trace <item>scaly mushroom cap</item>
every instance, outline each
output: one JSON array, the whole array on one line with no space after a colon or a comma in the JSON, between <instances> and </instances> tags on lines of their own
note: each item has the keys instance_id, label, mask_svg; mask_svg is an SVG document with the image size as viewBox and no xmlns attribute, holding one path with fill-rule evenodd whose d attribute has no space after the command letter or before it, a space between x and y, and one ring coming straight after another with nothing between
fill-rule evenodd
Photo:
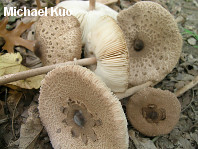
<instances>
[{"instance_id":1,"label":"scaly mushroom cap","mask_svg":"<svg viewBox=\"0 0 198 149\"><path fill-rule=\"evenodd\" d=\"M130 98L130 99L127 104L126 110L127 112L127 116L130 122L134 127L135 128L142 133L148 136L154 136L166 134L170 133L170 132L174 127L177 123L179 119L181 110L181 106L175 94L171 93L170 91L152 88L149 87L138 92Z\"/></svg>"},{"instance_id":2,"label":"scaly mushroom cap","mask_svg":"<svg viewBox=\"0 0 198 149\"><path fill-rule=\"evenodd\" d=\"M54 13L54 16L51 16L51 9L48 9L48 16L43 16L38 20L36 28L36 39L39 43L39 47L35 52L37 56L41 58L43 65L49 65L57 63L61 63L73 60L75 58L79 59L81 56L81 51L82 53L81 46L82 48L81 39L81 34L80 25L77 19L73 16L56 16ZM57 11L60 9L63 11L64 9L59 8Z\"/></svg>"},{"instance_id":3,"label":"scaly mushroom cap","mask_svg":"<svg viewBox=\"0 0 198 149\"><path fill-rule=\"evenodd\" d=\"M113 17L115 20L116 18L118 13L112 9L100 3L98 3L96 2L95 6L95 10L90 11L89 8L89 1L63 1L56 6L58 7L62 7L67 9L72 12L70 13L73 15L77 18L81 25L82 35L82 41L84 45L86 43L86 39L88 34L92 28L96 23L96 22L100 16L102 16L107 15Z\"/></svg>"},{"instance_id":4,"label":"scaly mushroom cap","mask_svg":"<svg viewBox=\"0 0 198 149\"><path fill-rule=\"evenodd\" d=\"M162 80L166 75L172 71L179 59L181 53L182 45L182 37L179 32L178 28L173 16L165 9L157 3L145 1L138 2L131 7L119 13L117 17L118 23L125 35L130 58L130 76L129 80L130 86L134 86L150 81L158 82Z\"/></svg>"},{"instance_id":5,"label":"scaly mushroom cap","mask_svg":"<svg viewBox=\"0 0 198 149\"><path fill-rule=\"evenodd\" d=\"M55 69L47 74L45 78L42 83L39 100L39 108L40 116L41 120L47 131L53 146L56 149L62 148L63 149L101 149L105 148L110 149L128 149L128 138L127 123L126 118L121 105L119 101L110 91L102 81L97 78L95 74L86 68L77 65L71 66L60 67Z\"/></svg>"},{"instance_id":6,"label":"scaly mushroom cap","mask_svg":"<svg viewBox=\"0 0 198 149\"><path fill-rule=\"evenodd\" d=\"M95 69L96 76L97 75L101 77L101 78L106 84L113 92L123 92L128 88L129 68L129 64L128 51L125 39L122 31L113 18L112 18L108 16L103 16L98 19L98 20L96 24L89 34L87 39L88 41L85 48L85 57L91 57L93 54L97 59L97 65ZM95 68L91 68L93 72Z\"/></svg>"}]
</instances>

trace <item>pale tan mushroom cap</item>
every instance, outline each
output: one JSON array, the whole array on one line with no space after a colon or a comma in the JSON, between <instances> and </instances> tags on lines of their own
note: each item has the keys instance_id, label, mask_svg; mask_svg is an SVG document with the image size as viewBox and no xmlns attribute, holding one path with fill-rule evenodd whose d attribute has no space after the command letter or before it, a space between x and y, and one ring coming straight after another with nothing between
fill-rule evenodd
<instances>
[{"instance_id":1,"label":"pale tan mushroom cap","mask_svg":"<svg viewBox=\"0 0 198 149\"><path fill-rule=\"evenodd\" d=\"M125 39L122 31L113 18L112 18L108 16L103 16L98 19L98 20L96 24L89 34L88 35L88 41L86 45L85 52L85 57L91 57L91 55L94 55L97 59L97 65L95 70L91 70L93 71L100 77L113 92L123 92L128 88L129 68L129 60L128 51Z\"/></svg>"},{"instance_id":2,"label":"pale tan mushroom cap","mask_svg":"<svg viewBox=\"0 0 198 149\"><path fill-rule=\"evenodd\" d=\"M181 106L175 94L171 93L170 91L152 88L149 87L138 92L130 98L130 99L127 104L127 116L130 122L133 126L136 129L142 133L148 136L154 136L166 134L170 133L170 132L175 126L179 120L181 110ZM153 107L154 109L153 110L157 112L158 114L157 116L152 110ZM149 118L153 117L154 122ZM143 109L147 109L147 116L146 114L146 110ZM151 110L149 113L149 109Z\"/></svg>"},{"instance_id":3,"label":"pale tan mushroom cap","mask_svg":"<svg viewBox=\"0 0 198 149\"><path fill-rule=\"evenodd\" d=\"M127 123L126 118L119 100L115 97L101 80L99 80L95 74L86 68L77 65L73 66L69 66L61 67L55 69L47 74L45 78L42 82L39 100L39 108L40 116L41 120L47 131L53 146L56 149L62 148L63 149L128 149L128 138ZM82 113L83 113L85 126L81 128L74 121L74 112L80 108ZM81 132L81 137L79 136L79 132ZM87 138L85 137L87 134Z\"/></svg>"},{"instance_id":4,"label":"pale tan mushroom cap","mask_svg":"<svg viewBox=\"0 0 198 149\"><path fill-rule=\"evenodd\" d=\"M73 60L75 58L79 59L81 56L81 51L82 53L81 46L82 48L81 39L81 34L80 25L77 19L73 16L56 16L54 13L54 16L51 16L51 9L48 9L48 16L43 16L38 20L36 28L36 39L39 43L40 48L35 51L39 57L40 57L43 64L45 65L49 65L57 63L61 63Z\"/></svg>"},{"instance_id":5,"label":"pale tan mushroom cap","mask_svg":"<svg viewBox=\"0 0 198 149\"><path fill-rule=\"evenodd\" d=\"M158 82L162 80L166 75L172 71L179 59L181 53L182 45L182 37L179 32L178 28L173 16L165 9L157 3L145 1L141 1L143 2L138 2L134 5L126 10L124 10L118 14L117 19L119 25L123 31L125 35L129 52L130 58L130 76L129 80L130 86L134 86L150 81ZM144 45L143 49L137 52L134 47L138 40L143 41Z\"/></svg>"}]
</instances>

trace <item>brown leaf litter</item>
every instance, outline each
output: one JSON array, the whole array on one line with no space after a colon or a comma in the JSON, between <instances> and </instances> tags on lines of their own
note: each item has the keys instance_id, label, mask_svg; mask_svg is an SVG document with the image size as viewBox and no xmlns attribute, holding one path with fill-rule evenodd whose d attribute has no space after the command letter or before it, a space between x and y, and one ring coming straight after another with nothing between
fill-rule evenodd
<instances>
[{"instance_id":1,"label":"brown leaf litter","mask_svg":"<svg viewBox=\"0 0 198 149\"><path fill-rule=\"evenodd\" d=\"M3 49L8 51L9 53L14 52L14 46L22 46L32 51L33 51L35 43L35 41L26 40L20 37L23 32L27 30L27 29L31 27L31 25L35 22L31 22L24 24L26 23L21 22L17 27L16 25L16 28L10 31L6 29L6 26L8 22L8 17L5 17L0 23L0 37L3 37L6 43L5 44L2 48Z\"/></svg>"}]
</instances>

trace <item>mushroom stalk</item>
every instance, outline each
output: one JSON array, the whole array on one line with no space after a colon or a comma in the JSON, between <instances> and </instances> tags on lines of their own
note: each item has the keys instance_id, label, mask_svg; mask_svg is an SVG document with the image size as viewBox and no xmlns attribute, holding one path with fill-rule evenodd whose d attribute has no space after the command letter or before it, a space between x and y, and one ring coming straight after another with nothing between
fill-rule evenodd
<instances>
[{"instance_id":1,"label":"mushroom stalk","mask_svg":"<svg viewBox=\"0 0 198 149\"><path fill-rule=\"evenodd\" d=\"M59 2L60 4L60 0L56 0L56 6Z\"/></svg>"},{"instance_id":2,"label":"mushroom stalk","mask_svg":"<svg viewBox=\"0 0 198 149\"><path fill-rule=\"evenodd\" d=\"M6 84L12 82L20 80L23 80L27 78L43 74L45 74L57 67L67 65L80 65L84 66L91 65L96 63L96 58L94 57L90 58L80 59L79 60L64 62L66 63L61 63L48 66L40 67L41 68L32 69L27 71L19 72L15 74L3 75L5 76L0 77L0 85Z\"/></svg>"},{"instance_id":3,"label":"mushroom stalk","mask_svg":"<svg viewBox=\"0 0 198 149\"><path fill-rule=\"evenodd\" d=\"M177 91L176 92L175 94L178 98L180 96L187 91L192 88L196 85L198 84L198 76L196 76L193 80Z\"/></svg>"},{"instance_id":4,"label":"mushroom stalk","mask_svg":"<svg viewBox=\"0 0 198 149\"><path fill-rule=\"evenodd\" d=\"M89 9L90 11L95 10L95 2L97 1L93 0L89 0Z\"/></svg>"},{"instance_id":5,"label":"mushroom stalk","mask_svg":"<svg viewBox=\"0 0 198 149\"><path fill-rule=\"evenodd\" d=\"M36 0L37 8L38 10L42 9L41 5L40 0Z\"/></svg>"},{"instance_id":6,"label":"mushroom stalk","mask_svg":"<svg viewBox=\"0 0 198 149\"><path fill-rule=\"evenodd\" d=\"M134 87L128 89L123 93L118 93L114 94L118 97L117 98L121 100L122 99L130 96L143 89L152 85L153 83L150 81L149 81L145 83Z\"/></svg>"},{"instance_id":7,"label":"mushroom stalk","mask_svg":"<svg viewBox=\"0 0 198 149\"><path fill-rule=\"evenodd\" d=\"M154 84L150 81L145 83L141 85L140 85L130 88L123 93L118 93L114 94L118 97L118 99L122 100L121 99L134 95L137 92L145 88L153 85ZM196 85L198 84L198 76L196 76L193 80L177 91L176 90L175 94L178 98L180 96L187 91L192 88Z\"/></svg>"}]
</instances>

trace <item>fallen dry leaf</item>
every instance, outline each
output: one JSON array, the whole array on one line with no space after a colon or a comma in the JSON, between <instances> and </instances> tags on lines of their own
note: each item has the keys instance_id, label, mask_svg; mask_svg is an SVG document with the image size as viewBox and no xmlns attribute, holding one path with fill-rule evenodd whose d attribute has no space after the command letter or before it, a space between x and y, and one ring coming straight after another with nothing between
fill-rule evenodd
<instances>
[{"instance_id":1,"label":"fallen dry leaf","mask_svg":"<svg viewBox=\"0 0 198 149\"><path fill-rule=\"evenodd\" d=\"M148 138L145 138L139 137L135 135L135 130L134 132L131 128L131 130L129 130L129 136L131 140L132 140L134 144L137 149L157 149L153 142Z\"/></svg>"},{"instance_id":2,"label":"fallen dry leaf","mask_svg":"<svg viewBox=\"0 0 198 149\"><path fill-rule=\"evenodd\" d=\"M14 46L22 46L32 51L33 51L34 45L35 45L35 41L26 40L20 37L23 32L27 30L27 29L31 27L31 25L35 22L32 22L25 24L22 22L17 26L16 27L16 28L10 31L9 32L6 28L6 26L8 22L8 17L5 17L0 23L0 37L3 37L5 41L5 45L1 48L8 51L9 53L14 52Z\"/></svg>"},{"instance_id":3,"label":"fallen dry leaf","mask_svg":"<svg viewBox=\"0 0 198 149\"><path fill-rule=\"evenodd\" d=\"M22 65L21 66L22 58L20 54L21 53L7 53L5 54L0 56L0 76L6 75L8 74L12 74L23 71L28 70L30 69L26 67ZM41 81L44 77L44 75L39 75L37 76L28 78L24 80L20 80L15 82L8 83L10 84L18 86L22 88L29 89L34 89L32 88L38 89L40 87L41 83Z\"/></svg>"},{"instance_id":4,"label":"fallen dry leaf","mask_svg":"<svg viewBox=\"0 0 198 149\"><path fill-rule=\"evenodd\" d=\"M40 133L43 128L43 125L42 127L38 114L39 116L38 112L37 105L34 105L30 107L28 111L29 117L27 119L26 123L21 125L19 144L19 148L22 149L33 149L37 139L38 138Z\"/></svg>"},{"instance_id":5,"label":"fallen dry leaf","mask_svg":"<svg viewBox=\"0 0 198 149\"><path fill-rule=\"evenodd\" d=\"M10 90L9 93L7 100L7 104L9 111L11 115L15 115L16 118L22 110L23 109L16 110L16 108L22 96L22 92L19 92L14 90Z\"/></svg>"}]
</instances>

